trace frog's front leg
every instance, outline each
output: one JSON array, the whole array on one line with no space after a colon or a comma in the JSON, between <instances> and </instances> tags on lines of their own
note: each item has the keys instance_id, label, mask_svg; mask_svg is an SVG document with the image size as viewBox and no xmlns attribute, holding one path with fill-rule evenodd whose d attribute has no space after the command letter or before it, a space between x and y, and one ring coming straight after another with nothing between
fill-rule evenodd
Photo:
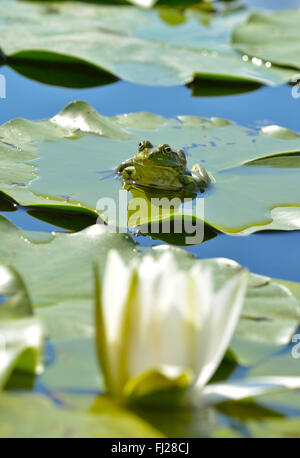
<instances>
[{"instance_id":1,"label":"frog's front leg","mask_svg":"<svg viewBox=\"0 0 300 458\"><path fill-rule=\"evenodd\" d=\"M199 164L195 164L192 168L192 176L195 182L202 192L211 184L211 178L207 172L204 167Z\"/></svg>"},{"instance_id":2,"label":"frog's front leg","mask_svg":"<svg viewBox=\"0 0 300 458\"><path fill-rule=\"evenodd\" d=\"M197 186L195 182L195 181L191 175L183 175L179 177L179 181L183 184L184 190L185 192L194 194L197 190Z\"/></svg>"},{"instance_id":3,"label":"frog's front leg","mask_svg":"<svg viewBox=\"0 0 300 458\"><path fill-rule=\"evenodd\" d=\"M122 162L118 167L116 167L115 171L120 174L124 169L133 165L133 158L131 158L127 160Z\"/></svg>"}]
</instances>

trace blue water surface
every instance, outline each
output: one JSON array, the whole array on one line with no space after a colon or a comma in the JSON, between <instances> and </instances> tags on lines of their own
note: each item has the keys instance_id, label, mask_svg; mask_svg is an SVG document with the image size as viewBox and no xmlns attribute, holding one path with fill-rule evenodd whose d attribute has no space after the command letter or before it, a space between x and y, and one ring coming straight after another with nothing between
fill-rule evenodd
<instances>
[{"instance_id":1,"label":"blue water surface","mask_svg":"<svg viewBox=\"0 0 300 458\"><path fill-rule=\"evenodd\" d=\"M112 116L127 112L146 111L169 117L185 114L207 117L214 116L224 118L255 129L267 124L278 124L300 132L300 98L296 99L292 97L292 87L288 85L273 88L263 87L255 91L239 95L216 97L193 97L190 89L184 86L176 87L148 87L120 81L109 85L88 89L69 89L41 84L24 77L8 67L2 65L0 72L6 78L6 99L0 99L0 124L16 117L22 117L32 120L46 119L53 116L72 100L84 99L103 115ZM300 230L290 232L277 232L257 233L246 237L222 235L202 244L185 248L201 258L224 257L236 260L254 272L278 278L296 281L300 281ZM19 227L26 230L43 231L51 231L57 229L53 226L34 219L22 211L2 213ZM249 0L248 4L253 7L257 6L274 9L281 9L289 7L300 7L300 0L277 1L273 0ZM138 237L137 240L144 245L158 244L147 237Z\"/></svg>"}]
</instances>

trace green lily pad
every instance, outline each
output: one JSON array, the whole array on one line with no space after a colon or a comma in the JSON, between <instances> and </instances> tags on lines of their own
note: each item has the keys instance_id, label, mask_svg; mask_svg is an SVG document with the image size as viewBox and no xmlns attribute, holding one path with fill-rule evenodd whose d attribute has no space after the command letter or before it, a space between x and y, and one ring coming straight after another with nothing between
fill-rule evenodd
<instances>
[{"instance_id":1,"label":"green lily pad","mask_svg":"<svg viewBox=\"0 0 300 458\"><path fill-rule=\"evenodd\" d=\"M29 296L25 285L20 275L11 267L3 265L0 265L0 321L9 319L13 319L27 317L32 315L32 308Z\"/></svg>"},{"instance_id":2,"label":"green lily pad","mask_svg":"<svg viewBox=\"0 0 300 458\"><path fill-rule=\"evenodd\" d=\"M100 391L104 386L98 364L95 345L93 338L85 338L69 339L66 338L58 340L52 340L50 344L50 353L52 357L43 374L37 380L49 390L57 392L62 391L70 392L71 390L77 392L89 391L93 393Z\"/></svg>"},{"instance_id":3,"label":"green lily pad","mask_svg":"<svg viewBox=\"0 0 300 458\"><path fill-rule=\"evenodd\" d=\"M289 289L269 279L261 276L252 275L251 280L242 314L245 319L240 321L236 331L236 335L249 339L253 333L256 337L256 342L268 343L272 343L276 345L287 345L297 328L297 321L300 322L300 312L299 303ZM257 334L259 328L259 332L260 338Z\"/></svg>"},{"instance_id":4,"label":"green lily pad","mask_svg":"<svg viewBox=\"0 0 300 458\"><path fill-rule=\"evenodd\" d=\"M135 83L141 83L150 85L169 86L190 83L195 77L207 79L251 82L272 85L281 84L290 80L294 74L288 69L260 66L242 60L239 54L235 52L230 42L230 35L234 26L241 23L245 18L245 14L203 17L203 13L187 11L185 22L176 26L169 24L160 18L158 12L126 6L108 6L81 4L69 2L57 3L53 7L43 4L14 3L8 0L3 0L3 11L0 27L0 46L6 57L6 62L29 77L32 63L31 77L54 84L58 78L57 74L61 65L70 64L69 76L73 65L87 65L91 67L86 71L90 76L87 81L87 86L94 85L98 78L99 84L109 82L110 76ZM61 84L72 85L67 74L62 80ZM81 86L82 82L75 80L73 84ZM53 69L49 73L49 63Z\"/></svg>"},{"instance_id":5,"label":"green lily pad","mask_svg":"<svg viewBox=\"0 0 300 458\"><path fill-rule=\"evenodd\" d=\"M43 342L44 336L43 327L38 319L33 317L14 320L10 320L0 321L0 355L1 359L0 376L0 389L4 387L8 382L14 371L17 371L32 374L39 373L42 368Z\"/></svg>"},{"instance_id":6,"label":"green lily pad","mask_svg":"<svg viewBox=\"0 0 300 458\"><path fill-rule=\"evenodd\" d=\"M70 339L80 337L92 337L94 333L93 310L94 283L93 278L93 262L98 262L101 273L105 267L107 253L111 249L115 249L128 261L133 258L147 253L158 257L162 251L161 247L154 249L140 248L128 234L113 233L104 225L95 225L75 234L61 233L53 234L50 240L43 242L31 242L27 235L17 229L3 217L0 217L0 235L2 242L0 248L0 262L4 259L16 267L26 282L36 315L44 321L49 337L59 339ZM236 337L263 344L286 345L299 325L299 304L288 288L277 283L268 278L255 275L251 275L250 281L242 317L236 331ZM198 261L210 266L214 270L217 287L232 276L240 266L232 261L220 259ZM177 248L163 247L173 252L180 267L184 269L191 267L196 259L185 251ZM232 353L237 361L248 364L243 351L239 355L239 347L233 346Z\"/></svg>"},{"instance_id":7,"label":"green lily pad","mask_svg":"<svg viewBox=\"0 0 300 458\"><path fill-rule=\"evenodd\" d=\"M295 419L274 420L270 420L262 422L249 422L248 427L250 433L252 437L263 438L300 438L300 432L299 434L300 426L300 419L295 418Z\"/></svg>"},{"instance_id":8,"label":"green lily pad","mask_svg":"<svg viewBox=\"0 0 300 458\"><path fill-rule=\"evenodd\" d=\"M32 374L38 372L41 368L43 344L43 329L38 319L32 317L32 308L28 293L24 283L20 275L11 267L0 264L0 359L1 363L0 368L0 390L8 383L15 371Z\"/></svg>"},{"instance_id":9,"label":"green lily pad","mask_svg":"<svg viewBox=\"0 0 300 458\"><path fill-rule=\"evenodd\" d=\"M240 233L246 234L264 229L291 230L300 228L298 186L300 170L299 166L300 136L296 133L278 126L268 126L258 130L248 129L218 118L205 119L192 116L180 116L174 119L167 119L148 113L135 113L109 118L100 115L87 103L78 101L70 104L56 116L48 121L32 122L22 119L15 119L0 127L0 154L3 164L0 174L0 190L15 203L25 206L30 214L75 230L95 222L97 217L96 206L104 218L122 227L147 225L151 221L173 217L196 218L201 223L204 218L207 225L214 229L233 234ZM155 215L160 203L151 207L150 198L159 196L139 190L139 196L145 204L144 210L137 212L130 210L131 193L123 190L121 195L122 184L120 179L114 179L112 173L106 177L104 170L113 170L119 163L133 155L141 139L149 139L154 144L169 142L174 148L185 148L189 167L198 162L203 164L213 175L215 182L207 191L192 202L179 202L171 212ZM123 219L112 221L117 216L120 209L123 213ZM106 197L114 201L108 211ZM68 220L66 211L68 207L74 216ZM200 216L195 212L200 204ZM152 212L149 216L149 204ZM58 215L59 210L64 216Z\"/></svg>"},{"instance_id":10,"label":"green lily pad","mask_svg":"<svg viewBox=\"0 0 300 458\"><path fill-rule=\"evenodd\" d=\"M47 331L51 338L59 336L60 340L51 340L46 369L38 380L39 386L44 386L57 402L63 402L68 393L76 391L90 393L100 392L102 386L101 377L96 364L93 334L92 311L93 307L92 300L93 289L92 272L93 260L97 259L101 272L104 268L107 251L114 246L126 260L151 253L156 256L166 249L172 250L178 262L183 269L188 268L195 262L195 258L186 252L179 249L170 248L142 249L126 234L111 233L108 228L102 225L96 225L75 234L61 233L44 242L31 242L26 234L15 228L2 217L0 221L0 232L2 243L0 249L0 260L4 258L17 267L27 283L36 314L44 319ZM118 428L115 434L110 418L114 417L116 429L119 415L111 406L102 406L97 402L88 413L74 403L79 410L72 409L73 401L61 407L54 407L51 402L34 395L18 397L4 395L1 399L9 399L0 409L6 419L0 431L1 436L43 436L49 434L55 436L76 435L102 435L100 420L104 422L103 429L108 421L113 435L130 434L126 428L122 434ZM244 322L256 320L256 336L252 327L247 335L247 326L242 326L243 337L238 337L240 332L238 327L235 339L239 339L240 346L231 347L231 352L238 361L246 362L244 353L239 354L239 348L243 343L243 339L247 339L247 345L253 345L258 353L260 342L266 342L271 333L265 335L265 329L260 328L260 322L282 322L283 330L278 334L282 345L283 332L294 333L299 324L298 313L299 304L287 288L264 277L251 275L249 287L243 313L239 326ZM215 426L215 420L209 416L209 427L205 411L194 409L183 409L174 416L174 420L168 427L154 415L137 413L154 425L173 435L188 434L207 435L209 429ZM199 261L214 269L217 287L229 278L240 266L234 262L221 259ZM125 427L128 414L132 435L153 434L147 430L140 430L137 417L132 418L132 414L124 412L121 416L120 428ZM18 406L22 412L26 411L23 399L31 405L30 421L24 422ZM285 323L294 321L294 330L285 328ZM186 429L179 425L183 417L188 421ZM39 426L35 419L35 415L45 417ZM275 332L270 341L277 340L276 333L278 329L274 327ZM280 368L275 365L272 375L277 374ZM269 304L273 301L276 305L274 311ZM80 424L83 429L77 430L77 419ZM94 420L97 424L97 433L94 433ZM20 339L24 342L23 334L19 331ZM21 419L16 421L11 412L17 412L13 415ZM46 409L49 409L47 416L42 414ZM52 419L52 409L56 424ZM107 436L107 428L102 434ZM260 352L257 359L263 358ZM8 321L4 321L6 330ZM286 334L286 342L290 337ZM75 338L80 335L84 338Z\"/></svg>"},{"instance_id":11,"label":"green lily pad","mask_svg":"<svg viewBox=\"0 0 300 458\"><path fill-rule=\"evenodd\" d=\"M218 428L213 432L212 437L217 438L239 438L243 437L264 438L299 438L300 419L297 418L293 419L266 419L263 421L255 421L245 422L242 428L224 427ZM245 434L241 433L245 430Z\"/></svg>"},{"instance_id":12,"label":"green lily pad","mask_svg":"<svg viewBox=\"0 0 300 458\"><path fill-rule=\"evenodd\" d=\"M98 87L116 82L118 78L96 66L82 62L73 61L66 58L64 58L62 62L59 61L55 62L43 60L43 61L18 58L11 57L9 60L9 66L18 73L28 78L48 85L59 86L75 89Z\"/></svg>"},{"instance_id":13,"label":"green lily pad","mask_svg":"<svg viewBox=\"0 0 300 458\"><path fill-rule=\"evenodd\" d=\"M256 59L258 58L269 61L276 65L300 69L300 47L299 42L300 34L299 30L300 10L290 10L292 11L264 12L254 12L244 24L237 26L233 33L232 38L233 45L241 52Z\"/></svg>"},{"instance_id":14,"label":"green lily pad","mask_svg":"<svg viewBox=\"0 0 300 458\"><path fill-rule=\"evenodd\" d=\"M288 353L274 357L268 361L266 361L252 368L248 376L254 377L259 376L269 376L274 375L274 369L277 368L277 375L282 376L299 376L299 359L293 357L292 351L288 352Z\"/></svg>"},{"instance_id":15,"label":"green lily pad","mask_svg":"<svg viewBox=\"0 0 300 458\"><path fill-rule=\"evenodd\" d=\"M300 355L299 349L297 350L296 346L300 339L298 338L294 338L290 346L285 348L285 350L280 352L280 353L253 366L248 373L249 377L255 377L259 376L267 377L275 374L279 376L299 376L299 358L295 357L294 353ZM276 410L284 415L300 415L300 407L299 390L297 391L287 391L280 393L270 393L257 398L257 403L262 406L268 408L275 408Z\"/></svg>"},{"instance_id":16,"label":"green lily pad","mask_svg":"<svg viewBox=\"0 0 300 458\"><path fill-rule=\"evenodd\" d=\"M55 405L52 401L42 396L35 394L1 394L0 401L0 437L3 438L36 438L57 437L69 438L76 437L103 438L114 437L119 438L140 437L147 438L152 437L161 438L162 434L134 414L116 407L109 409L98 410L97 413L89 413L85 411L70 409Z\"/></svg>"}]
</instances>

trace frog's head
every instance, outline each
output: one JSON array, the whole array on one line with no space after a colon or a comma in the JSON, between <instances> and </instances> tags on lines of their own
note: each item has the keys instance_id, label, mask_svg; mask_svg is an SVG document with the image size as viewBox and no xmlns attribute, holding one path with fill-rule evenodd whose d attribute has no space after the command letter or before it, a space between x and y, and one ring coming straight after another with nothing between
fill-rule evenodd
<instances>
[{"instance_id":1,"label":"frog's head","mask_svg":"<svg viewBox=\"0 0 300 458\"><path fill-rule=\"evenodd\" d=\"M138 146L138 151L135 156L135 160L139 162L144 162L144 165L156 165L164 167L180 167L186 168L187 163L185 154L183 150L173 150L168 144L164 144L159 146L153 146L150 141L146 140L140 142Z\"/></svg>"}]
</instances>

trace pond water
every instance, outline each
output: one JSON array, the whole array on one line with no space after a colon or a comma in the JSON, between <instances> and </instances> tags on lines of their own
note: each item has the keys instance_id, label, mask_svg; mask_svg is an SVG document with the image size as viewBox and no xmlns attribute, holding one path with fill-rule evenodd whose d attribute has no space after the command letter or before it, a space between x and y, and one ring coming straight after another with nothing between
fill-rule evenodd
<instances>
[{"instance_id":1,"label":"pond water","mask_svg":"<svg viewBox=\"0 0 300 458\"><path fill-rule=\"evenodd\" d=\"M221 117L251 128L256 128L269 124L278 124L299 131L300 100L292 97L292 86L286 85L274 88L265 87L243 94L223 96L193 96L191 89L185 86L169 87L151 87L119 81L104 86L86 89L70 89L42 84L22 76L7 66L1 66L0 73L6 77L6 99L0 99L0 124L16 117L22 117L32 120L46 119L54 115L70 102L77 99L85 100L103 115L112 116L122 113L146 111L167 117L173 117L184 114L206 117L214 116ZM300 231L285 232L262 232L247 236L231 236L222 234L200 245L185 248L200 258L223 257L234 259L254 272L287 280L300 281L300 272L298 268L300 252ZM32 217L22 210L3 214L19 227L31 231L44 231L63 230ZM249 7L270 9L274 10L300 7L300 0L263 0L246 0ZM137 237L137 241L144 245L156 245L160 243L147 237Z\"/></svg>"},{"instance_id":2,"label":"pond water","mask_svg":"<svg viewBox=\"0 0 300 458\"><path fill-rule=\"evenodd\" d=\"M6 99L0 99L0 125L16 117L23 117L32 121L51 118L69 103L75 100L85 100L104 116L111 116L131 112L148 112L171 118L181 115L193 115L203 117L220 117L251 129L258 129L264 125L277 124L300 132L300 98L296 99L292 97L292 86L286 85L272 88L263 86L242 94L211 96L215 87L211 84L198 96L192 94L197 94L197 87L180 86L170 87L152 87L117 81L103 86L86 89L71 89L43 84L22 76L8 66L1 66L0 72L6 79ZM265 231L246 236L239 236L220 234L198 245L182 247L199 258L223 257L235 260L253 272L271 277L300 282L299 258L300 254L300 231ZM46 366L55 370L49 371L43 380L43 375L34 380L34 390L48 396L54 403L64 404L56 395L56 391L48 388L58 372L67 389L63 388L69 394L91 396L91 400L100 391L92 391L89 386L77 388L82 382L73 377L73 372L86 375L81 366L79 370L71 357L67 362L69 356L74 354L81 364L85 360L90 369L95 367L94 354L94 343L91 338L67 339L50 339L46 345ZM0 212L19 228L31 232L30 237L36 241L48 241L49 232L65 230L30 216L23 207L13 211ZM66 174L71 171L75 162L73 141L61 139L65 144L56 151L57 142L47 143L39 159L38 167L48 169L47 155L54 157ZM244 0L250 7L270 9L274 10L300 7L300 0ZM175 417L174 426L169 415L164 420L164 412L159 411L159 419L152 417L151 408L144 419L162 426L162 431L168 430L169 425L176 430L176 421L188 429L185 423L193 423L199 428L200 419ZM238 429L245 436L250 435L242 420L225 410L218 420L221 424L230 424ZM249 368L226 362L222 367L226 377L235 378L244 377ZM133 234L135 241L144 246L155 246L164 243L146 236ZM291 399L287 405L281 408L280 401L275 410L289 416L299 416L299 411L295 406L295 413ZM79 176L69 173L70 180L88 182L81 167L82 156L76 156L81 165L75 169ZM77 143L76 149L88 152L91 145L87 135ZM289 357L293 344L278 351L277 355L285 354ZM62 157L72 151L72 164L63 163ZM64 188L67 180L63 176L57 179L57 184ZM249 409L249 420L256 407L259 417L261 407L255 405ZM92 154L89 165L86 170L95 170ZM77 383L73 391L68 370ZM263 344L259 343L252 351L264 351ZM38 192L33 179L30 185L32 190ZM0 307L6 298L0 295ZM49 175L51 180L51 173L57 173L57 169L51 169ZM98 153L97 136L93 136ZM12 390L19 387L17 383L10 386ZM48 186L45 178L41 186ZM247 403L240 411L247 410ZM278 186L283 187L285 183L279 182ZM279 171L273 169L274 176ZM30 377L29 385L33 382ZM244 172L251 174L251 170ZM88 164L87 154L85 159ZM54 361L58 362L56 367Z\"/></svg>"},{"instance_id":3,"label":"pond water","mask_svg":"<svg viewBox=\"0 0 300 458\"><path fill-rule=\"evenodd\" d=\"M267 124L279 124L294 130L299 130L300 99L293 99L291 92L291 86L287 85L275 88L263 87L255 91L239 95L216 97L193 97L190 89L184 86L167 88L142 86L119 81L110 85L88 89L68 89L41 84L23 77L8 67L2 67L1 72L7 79L7 98L0 101L0 122L3 123L15 117L23 117L33 120L45 119L54 115L66 104L77 99L84 99L104 115L111 116L126 112L148 111L167 117L172 117L182 114L188 114L206 117L215 116L225 118L246 126L254 128ZM236 260L254 272L278 278L296 281L300 281L300 272L298 268L300 252L300 230L290 232L273 232L257 233L247 237L221 235L200 245L191 246L186 249L200 258L225 257ZM25 230L38 231L52 231L58 228L29 216L23 210L4 214L15 224ZM147 245L160 243L145 237L137 237L138 242Z\"/></svg>"}]
</instances>

